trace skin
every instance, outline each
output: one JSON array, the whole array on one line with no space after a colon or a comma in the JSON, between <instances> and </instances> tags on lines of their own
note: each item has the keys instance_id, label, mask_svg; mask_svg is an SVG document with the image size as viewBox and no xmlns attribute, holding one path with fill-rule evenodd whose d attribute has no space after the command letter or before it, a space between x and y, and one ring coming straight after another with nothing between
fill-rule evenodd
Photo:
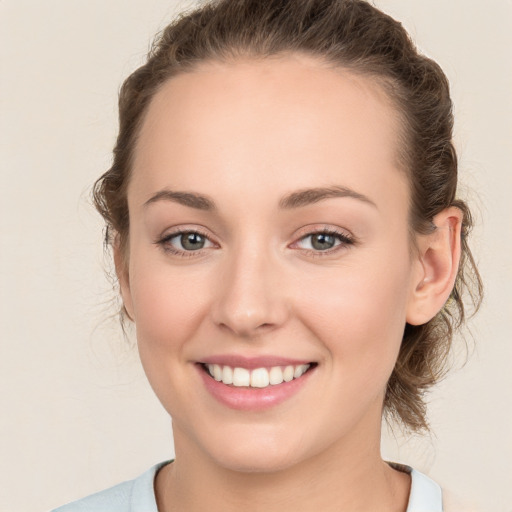
<instances>
[{"instance_id":1,"label":"skin","mask_svg":"<svg viewBox=\"0 0 512 512\"><path fill-rule=\"evenodd\" d=\"M297 54L280 58L204 64L167 82L151 101L138 141L128 195L130 218L128 254L114 252L124 303L135 324L141 361L154 391L172 418L177 461L160 471L154 484L160 510L242 510L406 511L411 478L390 468L380 457L380 427L385 386L397 358L405 323L426 323L442 307L452 287L459 256L460 213L451 208L434 219L439 228L433 235L417 237L417 250L412 250L408 226L409 185L397 162L399 118L389 98L374 82ZM273 355L315 362L317 366L298 393L281 404L260 412L233 410L218 402L206 391L195 363L218 353L250 356ZM282 197L307 188L341 186L365 197L329 197L297 208L279 208ZM183 255L173 254L170 249L184 250L179 237L160 243L175 230L199 229L207 237L203 249ZM163 197L162 190L184 191L205 195L217 206L213 212L190 207ZM353 243L337 243L329 252L313 248L310 233L335 229Z\"/></svg>"}]
</instances>

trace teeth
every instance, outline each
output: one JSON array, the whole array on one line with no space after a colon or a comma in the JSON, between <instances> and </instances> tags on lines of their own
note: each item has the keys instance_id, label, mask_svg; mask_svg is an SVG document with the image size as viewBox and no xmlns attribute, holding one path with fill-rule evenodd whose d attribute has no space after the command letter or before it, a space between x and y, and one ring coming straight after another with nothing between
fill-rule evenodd
<instances>
[{"instance_id":1,"label":"teeth","mask_svg":"<svg viewBox=\"0 0 512 512\"><path fill-rule=\"evenodd\" d=\"M233 371L233 385L237 387L248 386L250 386L250 374L249 370L242 368L236 367Z\"/></svg>"},{"instance_id":2,"label":"teeth","mask_svg":"<svg viewBox=\"0 0 512 512\"><path fill-rule=\"evenodd\" d=\"M291 365L284 367L276 366L269 369L265 368L258 368L251 371L247 369L239 367L222 366L215 364L209 364L207 367L209 374L217 381L237 387L245 387L264 388L270 385L277 385L283 382L289 382L294 379L300 378L309 368L311 364L306 364L293 366Z\"/></svg>"},{"instance_id":3,"label":"teeth","mask_svg":"<svg viewBox=\"0 0 512 512\"><path fill-rule=\"evenodd\" d=\"M283 382L283 372L281 368L279 367L272 367L269 373L269 382L271 385L275 385L280 384Z\"/></svg>"},{"instance_id":4,"label":"teeth","mask_svg":"<svg viewBox=\"0 0 512 512\"><path fill-rule=\"evenodd\" d=\"M224 366L222 372L222 382L225 384L232 384L233 382L233 370L232 368L228 366Z\"/></svg>"},{"instance_id":5,"label":"teeth","mask_svg":"<svg viewBox=\"0 0 512 512\"><path fill-rule=\"evenodd\" d=\"M298 365L300 366L296 366L294 370L294 378L298 378L304 374L307 370L309 367L309 365Z\"/></svg>"},{"instance_id":6,"label":"teeth","mask_svg":"<svg viewBox=\"0 0 512 512\"><path fill-rule=\"evenodd\" d=\"M220 381L222 380L222 369L219 365L215 364L213 368L213 375L215 380Z\"/></svg>"},{"instance_id":7,"label":"teeth","mask_svg":"<svg viewBox=\"0 0 512 512\"><path fill-rule=\"evenodd\" d=\"M264 368L260 368L252 371L251 376L250 383L251 387L263 388L269 386L269 372Z\"/></svg>"},{"instance_id":8,"label":"teeth","mask_svg":"<svg viewBox=\"0 0 512 512\"><path fill-rule=\"evenodd\" d=\"M286 366L283 372L283 378L285 382L289 382L292 380L293 380L295 370L293 366Z\"/></svg>"}]
</instances>

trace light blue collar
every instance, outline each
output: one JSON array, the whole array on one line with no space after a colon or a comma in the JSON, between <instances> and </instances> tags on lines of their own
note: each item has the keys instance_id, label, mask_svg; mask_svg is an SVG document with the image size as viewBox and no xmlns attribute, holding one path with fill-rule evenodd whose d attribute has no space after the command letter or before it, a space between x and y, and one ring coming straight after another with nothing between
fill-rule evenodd
<instances>
[{"instance_id":1,"label":"light blue collar","mask_svg":"<svg viewBox=\"0 0 512 512\"><path fill-rule=\"evenodd\" d=\"M442 501L442 492L440 486L431 479L422 473L408 466L400 464L387 462L394 469L410 474L411 478L411 487L408 505L406 512L443 512ZM167 461L156 465L134 480L131 495L131 512L140 512L157 511L156 499L154 489L154 481L157 471L171 461Z\"/></svg>"}]
</instances>

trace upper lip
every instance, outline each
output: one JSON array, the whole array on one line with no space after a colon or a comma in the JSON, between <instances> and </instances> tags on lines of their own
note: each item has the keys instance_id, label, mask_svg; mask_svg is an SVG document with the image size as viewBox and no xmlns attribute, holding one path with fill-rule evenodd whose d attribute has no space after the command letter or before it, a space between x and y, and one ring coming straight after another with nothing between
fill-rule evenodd
<instances>
[{"instance_id":1,"label":"upper lip","mask_svg":"<svg viewBox=\"0 0 512 512\"><path fill-rule=\"evenodd\" d=\"M224 355L218 355L204 358L199 362L206 365L215 364L222 366L239 367L248 369L252 369L268 367L310 364L311 361L303 359L296 359L277 356L263 356L249 357L231 354L226 354Z\"/></svg>"}]
</instances>

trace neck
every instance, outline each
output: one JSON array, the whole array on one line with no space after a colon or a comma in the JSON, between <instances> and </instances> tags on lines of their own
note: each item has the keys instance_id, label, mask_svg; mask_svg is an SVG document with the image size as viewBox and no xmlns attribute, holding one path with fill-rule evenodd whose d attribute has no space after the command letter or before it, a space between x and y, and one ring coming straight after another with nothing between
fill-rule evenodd
<instances>
[{"instance_id":1,"label":"neck","mask_svg":"<svg viewBox=\"0 0 512 512\"><path fill-rule=\"evenodd\" d=\"M222 510L227 512L243 510L249 512L257 511L278 512L285 510L304 512L313 510L362 512L405 512L410 488L410 477L391 468L380 458L380 430L377 438L368 436L366 432L358 432L358 442L339 442L323 452L287 468L269 472L238 472L221 466L200 452L193 443L189 443L179 430L175 428L176 460L158 473L155 486L160 512L183 510L188 512L203 511L206 507L210 510Z\"/></svg>"}]
</instances>

